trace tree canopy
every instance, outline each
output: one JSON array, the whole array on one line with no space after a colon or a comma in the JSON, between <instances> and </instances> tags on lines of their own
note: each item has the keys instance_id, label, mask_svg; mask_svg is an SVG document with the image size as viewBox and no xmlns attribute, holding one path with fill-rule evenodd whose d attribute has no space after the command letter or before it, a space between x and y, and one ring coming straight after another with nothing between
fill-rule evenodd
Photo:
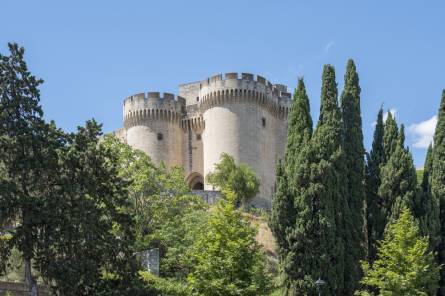
<instances>
[{"instance_id":1,"label":"tree canopy","mask_svg":"<svg viewBox=\"0 0 445 296\"><path fill-rule=\"evenodd\" d=\"M429 241L428 237L421 237L419 233L419 229L418 225L408 209L403 208L398 218L389 224L382 241L378 243L377 252L377 258L371 266L368 262L363 262L362 267L364 272L364 276L361 282L366 286L378 289L378 295L392 295L396 296L401 295L435 295L438 286L439 274L440 269L435 261L433 253L429 251ZM372 295L371 292L361 291L358 295Z\"/></svg>"},{"instance_id":2,"label":"tree canopy","mask_svg":"<svg viewBox=\"0 0 445 296\"><path fill-rule=\"evenodd\" d=\"M226 153L222 153L220 161L216 164L213 172L209 173L206 177L207 182L219 188L223 191L230 190L234 195L236 204L241 203L245 204L249 200L255 196L259 191L259 181L255 173L251 168L244 164L236 164L236 163L233 157Z\"/></svg>"}]
</instances>

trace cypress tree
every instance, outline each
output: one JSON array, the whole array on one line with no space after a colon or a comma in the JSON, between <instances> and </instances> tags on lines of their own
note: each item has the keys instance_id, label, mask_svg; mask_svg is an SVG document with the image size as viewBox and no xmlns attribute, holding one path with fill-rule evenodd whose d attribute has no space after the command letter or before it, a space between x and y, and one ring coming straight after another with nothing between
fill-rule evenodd
<instances>
[{"instance_id":1,"label":"cypress tree","mask_svg":"<svg viewBox=\"0 0 445 296\"><path fill-rule=\"evenodd\" d=\"M404 207L409 209L413 209L417 185L417 181L416 172L410 151L404 147L404 141L405 137L404 132L404 126L402 125L399 132L395 145L392 145L395 142L388 142L395 148L394 149L387 162L381 169L381 184L379 188L379 194L383 202L383 213L385 220L385 225L390 221L396 220L400 214L400 210ZM390 132L395 131L392 124L388 126L391 128ZM394 119L394 121L396 127L398 127Z\"/></svg>"},{"instance_id":2,"label":"cypress tree","mask_svg":"<svg viewBox=\"0 0 445 296\"><path fill-rule=\"evenodd\" d=\"M298 165L298 156L302 146L306 144L310 139L312 135L313 124L310 112L310 108L309 99L307 95L303 78L299 78L297 87L294 93L293 103L288 120L288 133L285 157L285 167L289 175L294 175L294 172Z\"/></svg>"},{"instance_id":3,"label":"cypress tree","mask_svg":"<svg viewBox=\"0 0 445 296\"><path fill-rule=\"evenodd\" d=\"M341 143L341 116L337 98L337 87L334 68L330 65L324 65L323 75L320 116L318 124L310 143L301 150L295 178L295 191L296 223L288 238L291 243L290 251L284 263L284 269L293 281L290 289L286 291L286 295L316 295L314 281L321 276L328 284L324 290L323 295L344 295L344 241L346 236L344 232L344 213L347 208L343 183L341 165L344 164Z\"/></svg>"},{"instance_id":4,"label":"cypress tree","mask_svg":"<svg viewBox=\"0 0 445 296\"><path fill-rule=\"evenodd\" d=\"M342 147L342 134L341 113L337 100L338 93L334 67L330 65L325 65L323 73L323 78L320 115L318 125L313 137L313 150L315 163L313 165L314 182L313 183L317 196L320 200L323 209L320 224L332 218L333 226L330 233L326 234L330 248L326 255L330 256L330 266L321 261L323 273L327 275L330 291L334 295L350 295L354 291L349 291L347 285L345 288L345 262L350 261L345 258L345 243L352 241L350 230L352 226L349 219L350 213L346 198L347 194L347 187L344 176L346 169L345 156ZM335 237L330 237L331 233L335 233Z\"/></svg>"},{"instance_id":5,"label":"cypress tree","mask_svg":"<svg viewBox=\"0 0 445 296\"><path fill-rule=\"evenodd\" d=\"M376 257L376 246L377 240L381 239L379 229L383 229L384 227L382 220L382 216L380 212L381 205L381 201L378 193L378 189L381 183L380 170L381 165L384 163L385 158L383 141L384 137L383 109L381 108L378 114L373 139L372 148L370 152L367 156L365 181L366 199L366 219L367 235L368 261L373 262Z\"/></svg>"},{"instance_id":6,"label":"cypress tree","mask_svg":"<svg viewBox=\"0 0 445 296\"><path fill-rule=\"evenodd\" d=\"M431 176L431 192L433 201L438 201L440 205L440 246L437 248L439 264L445 264L445 88L442 93L442 98L438 113L438 120L434 137L434 145ZM445 270L442 266L440 284L440 286L438 295L445 296Z\"/></svg>"},{"instance_id":7,"label":"cypress tree","mask_svg":"<svg viewBox=\"0 0 445 296\"><path fill-rule=\"evenodd\" d=\"M344 176L347 183L347 195L350 212L349 222L351 227L351 239L353 240L346 243L347 250L345 255L351 257L346 261L345 272L345 289L348 291L355 291L360 277L360 260L364 258L364 252L363 248L364 240L364 204L365 194L363 180L364 182L364 152L362 124L360 105L360 92L359 79L354 62L351 58L347 64L346 72L344 77L345 81L344 89L341 98L342 119L343 127L343 144L345 156L345 164L346 170Z\"/></svg>"},{"instance_id":8,"label":"cypress tree","mask_svg":"<svg viewBox=\"0 0 445 296\"><path fill-rule=\"evenodd\" d=\"M439 201L433 198L431 191L431 176L433 165L433 148L431 143L428 148L424 167L423 176L415 206L415 216L418 217L420 230L423 236L429 236L430 240L430 246L433 250L437 248L439 241L439 237L438 237L440 225L439 214Z\"/></svg>"},{"instance_id":9,"label":"cypress tree","mask_svg":"<svg viewBox=\"0 0 445 296\"><path fill-rule=\"evenodd\" d=\"M429 144L428 148L424 165L423 178L422 176L421 188L422 192L426 192L430 190L430 175L432 170L433 160L433 148L432 144Z\"/></svg>"},{"instance_id":10,"label":"cypress tree","mask_svg":"<svg viewBox=\"0 0 445 296\"><path fill-rule=\"evenodd\" d=\"M293 259L294 254L290 248L292 238L288 237L295 223L295 208L294 204L295 190L295 184L298 183L298 176L296 172L300 170L302 157L302 148L309 143L312 133L312 120L310 114L310 106L304 83L302 77L298 81L298 85L294 93L294 98L292 108L289 117L288 137L285 156L285 163L279 162L276 172L276 190L272 204L272 209L270 225L277 241L283 273L285 291L293 291L290 287L292 284L292 270L294 267Z\"/></svg>"},{"instance_id":11,"label":"cypress tree","mask_svg":"<svg viewBox=\"0 0 445 296\"><path fill-rule=\"evenodd\" d=\"M394 151L396 149L398 136L399 133L397 123L392 113L388 110L387 114L387 118L385 122L384 129L384 140L383 138L384 152L385 157L384 162L386 163L389 159L391 155Z\"/></svg>"},{"instance_id":12,"label":"cypress tree","mask_svg":"<svg viewBox=\"0 0 445 296\"><path fill-rule=\"evenodd\" d=\"M276 170L276 192L275 192L272 204L272 210L269 224L274 235L278 246L278 250L280 257L285 256L289 249L287 240L286 239L286 234L294 222L294 209L293 198L289 193L287 176L284 171L284 164L279 160Z\"/></svg>"}]
</instances>

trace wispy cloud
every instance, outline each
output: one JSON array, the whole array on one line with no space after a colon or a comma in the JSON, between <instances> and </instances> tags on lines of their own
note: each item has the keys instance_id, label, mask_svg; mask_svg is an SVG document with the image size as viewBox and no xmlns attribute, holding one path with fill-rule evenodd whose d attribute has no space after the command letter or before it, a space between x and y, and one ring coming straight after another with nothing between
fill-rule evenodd
<instances>
[{"instance_id":1,"label":"wispy cloud","mask_svg":"<svg viewBox=\"0 0 445 296\"><path fill-rule=\"evenodd\" d=\"M436 115L428 119L419 123L415 123L409 126L408 130L413 139L413 146L417 148L427 148L432 141L437 123L437 117Z\"/></svg>"},{"instance_id":2,"label":"wispy cloud","mask_svg":"<svg viewBox=\"0 0 445 296\"><path fill-rule=\"evenodd\" d=\"M328 53L332 46L334 46L335 42L336 41L330 41L330 42L326 44L324 49L326 54L327 53Z\"/></svg>"}]
</instances>

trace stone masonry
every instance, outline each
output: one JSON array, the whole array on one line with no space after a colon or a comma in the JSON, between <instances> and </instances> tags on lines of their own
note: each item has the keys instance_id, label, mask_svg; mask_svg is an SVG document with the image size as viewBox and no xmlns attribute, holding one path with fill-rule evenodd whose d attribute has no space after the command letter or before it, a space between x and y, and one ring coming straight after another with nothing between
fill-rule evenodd
<instances>
[{"instance_id":1,"label":"stone masonry","mask_svg":"<svg viewBox=\"0 0 445 296\"><path fill-rule=\"evenodd\" d=\"M287 87L280 84L273 84L261 76L244 73L228 73L224 75L220 74L201 81L179 85L179 96L167 93L152 92L136 94L125 99L123 109L124 127L115 131L115 135L131 146L148 154L155 163L163 162L169 166L180 166L184 168L187 182L193 190L214 190L211 185L205 182L205 176L214 169L214 164L219 161L221 153L225 152L233 156L237 162L246 164L253 168L261 182L260 193L252 201L252 205L264 208L270 208L274 188L276 163L284 154L287 131L287 117L291 104L291 94L287 92Z\"/></svg>"}]
</instances>

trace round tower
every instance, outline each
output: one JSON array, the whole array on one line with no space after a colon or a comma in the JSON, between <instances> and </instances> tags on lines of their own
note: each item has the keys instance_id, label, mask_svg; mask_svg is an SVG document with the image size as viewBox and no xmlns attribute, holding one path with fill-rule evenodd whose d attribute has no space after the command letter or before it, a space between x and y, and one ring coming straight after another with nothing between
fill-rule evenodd
<instances>
[{"instance_id":1,"label":"round tower","mask_svg":"<svg viewBox=\"0 0 445 296\"><path fill-rule=\"evenodd\" d=\"M123 111L124 121L124 125L126 132L126 138L127 144L148 154L154 162L158 164L163 162L168 166L182 166L183 161L182 158L183 153L182 148L182 119L186 112L185 99L179 97L175 98L174 94L164 93L162 97L159 92L148 92L147 94L142 93L131 96L125 99Z\"/></svg>"},{"instance_id":2,"label":"round tower","mask_svg":"<svg viewBox=\"0 0 445 296\"><path fill-rule=\"evenodd\" d=\"M283 137L287 129L287 115L290 105L290 96L281 85L273 85L262 77L242 72L240 76L236 73L227 73L223 75L215 75L201 83L199 94L200 100L198 106L203 115L205 126L203 134L204 176L214 169L215 163L219 162L221 154L225 152L233 156L237 162L246 164L253 168L261 181L260 194L251 202L256 206L269 208L274 190L275 176L275 168L277 160L283 156L285 139ZM212 189L211 185L205 184L205 189Z\"/></svg>"}]
</instances>

